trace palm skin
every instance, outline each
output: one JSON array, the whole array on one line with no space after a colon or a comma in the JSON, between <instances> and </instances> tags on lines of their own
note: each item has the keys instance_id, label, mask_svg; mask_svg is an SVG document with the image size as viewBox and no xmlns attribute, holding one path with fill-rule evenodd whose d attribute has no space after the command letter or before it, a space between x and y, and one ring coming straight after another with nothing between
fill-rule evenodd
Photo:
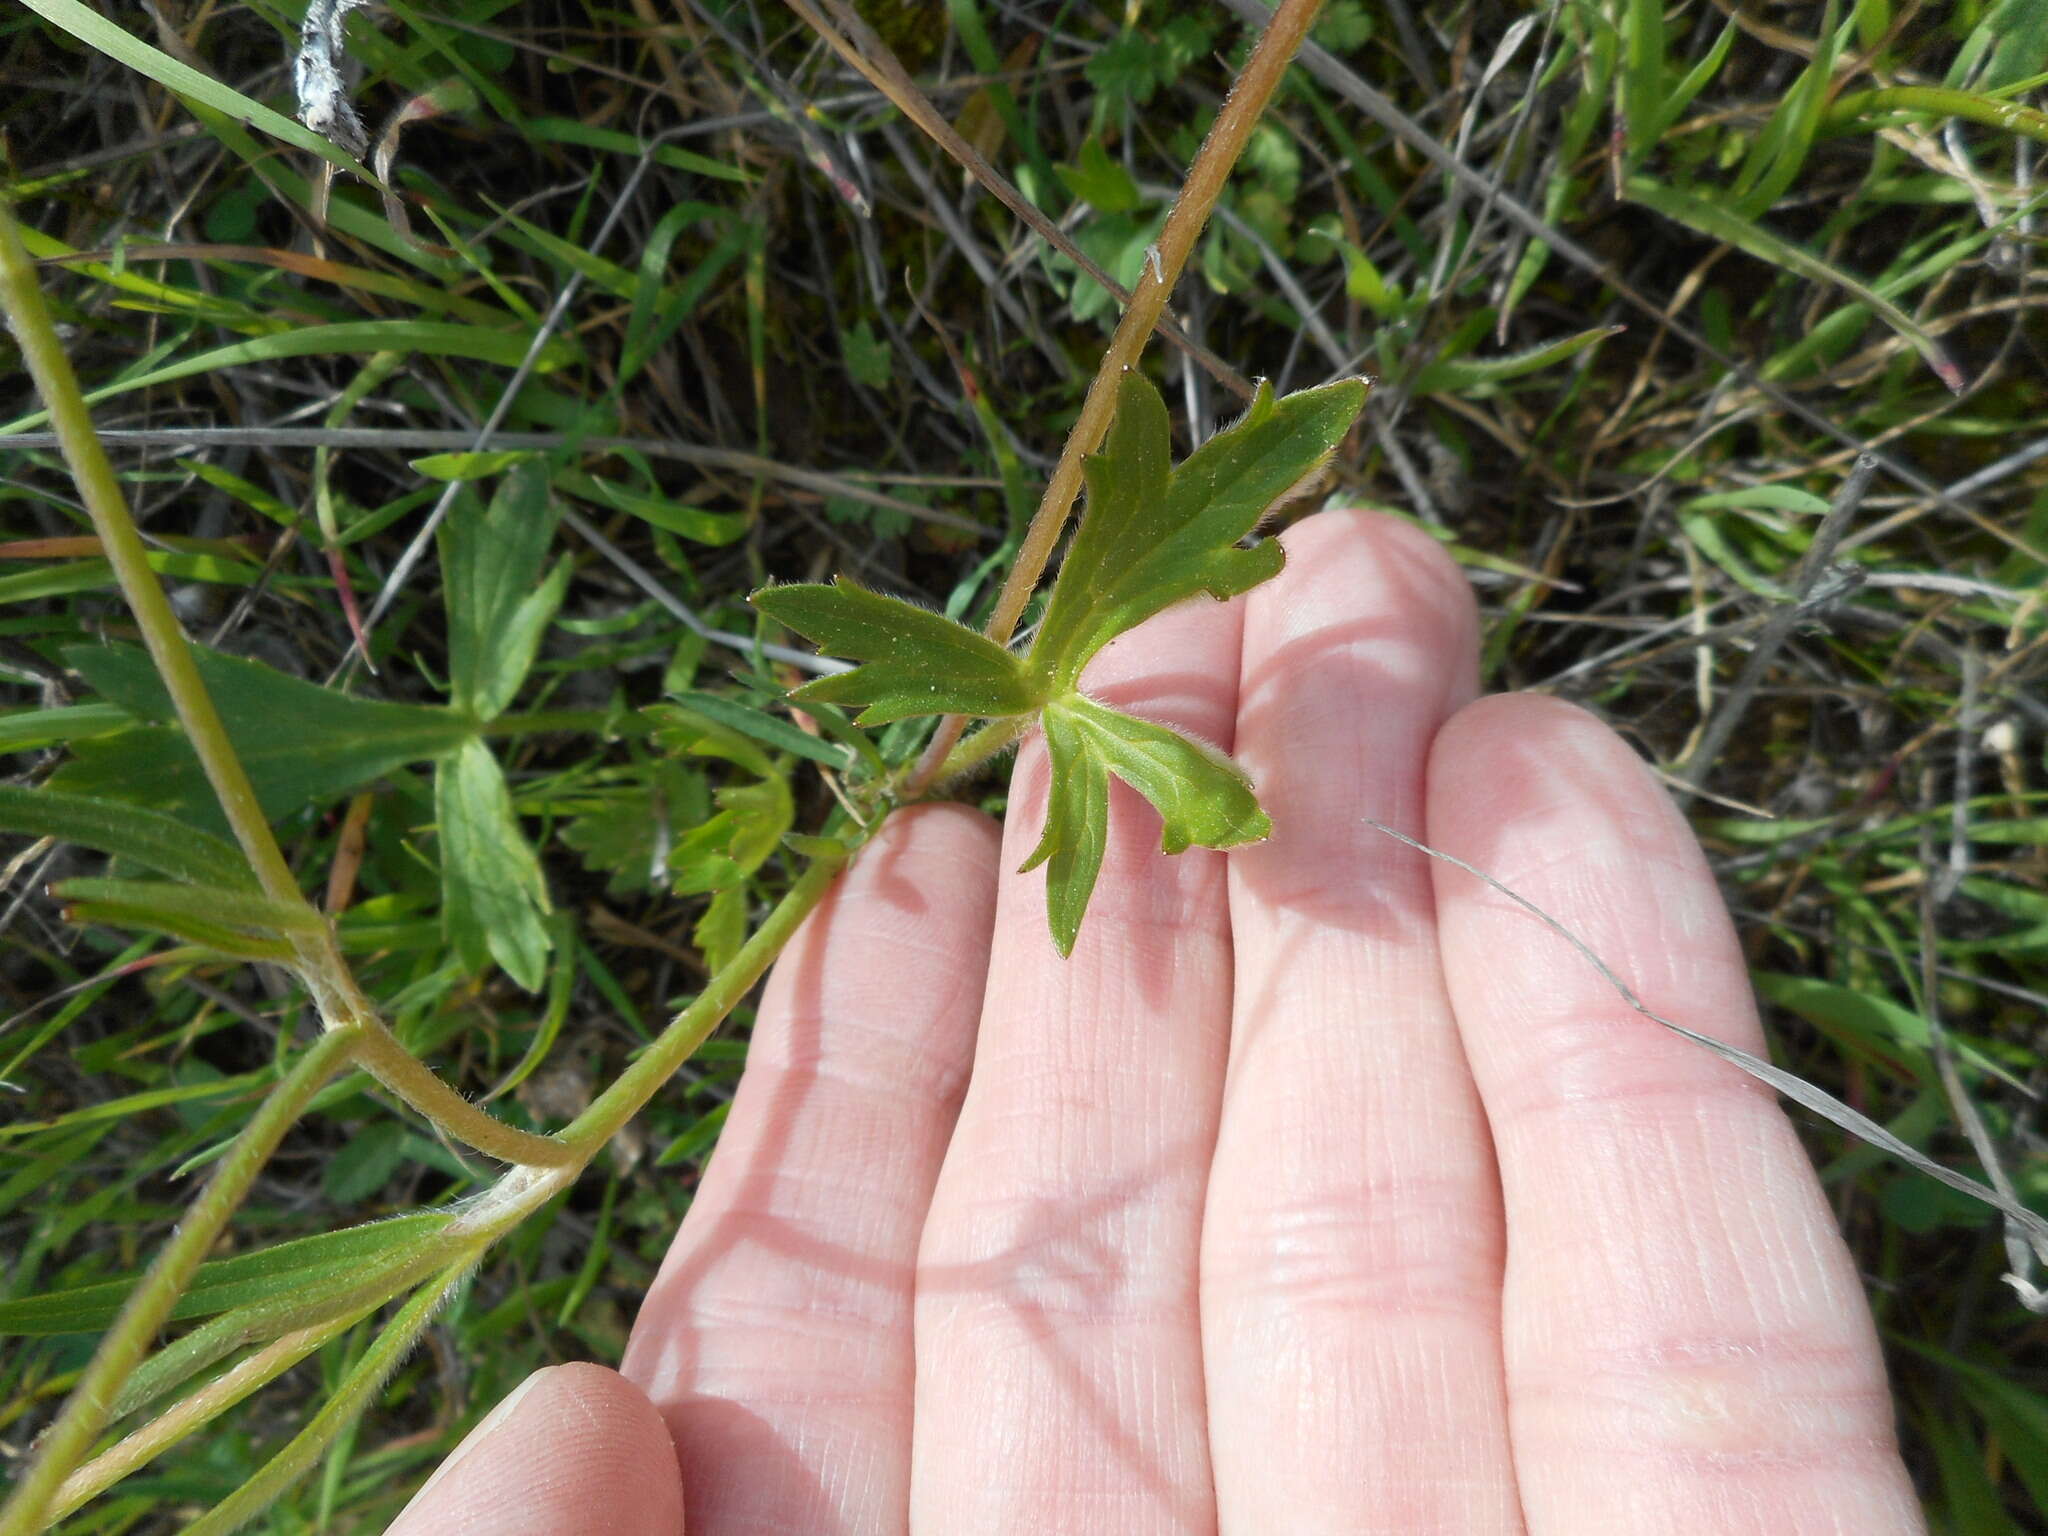
<instances>
[{"instance_id":1,"label":"palm skin","mask_svg":"<svg viewBox=\"0 0 2048 1536\"><path fill-rule=\"evenodd\" d=\"M1754 1051L1762 1048L1742 957L1696 842L1633 751L1583 712L1536 696L1475 699L1477 616L1464 580L1427 537L1374 513L1323 513L1289 531L1284 574L1236 602L1185 604L1118 641L1090 669L1092 692L1229 748L1257 782L1276 835L1253 849L1161 856L1152 812L1119 785L1105 870L1071 960L1050 947L1041 877L1011 874L1035 843L1046 765L1026 746L1005 829L958 807L896 815L786 952L771 979L726 1133L636 1325L620 1375L589 1365L546 1370L469 1439L392 1529L399 1536L586 1533L747 1533L1561 1533L1912 1533L1924 1527L1896 1449L1884 1373L1858 1280L1796 1136L1764 1089L1631 1011L1581 956L1496 891L1373 830L1375 818L1490 872L1581 936L1658 1011Z\"/></svg>"}]
</instances>

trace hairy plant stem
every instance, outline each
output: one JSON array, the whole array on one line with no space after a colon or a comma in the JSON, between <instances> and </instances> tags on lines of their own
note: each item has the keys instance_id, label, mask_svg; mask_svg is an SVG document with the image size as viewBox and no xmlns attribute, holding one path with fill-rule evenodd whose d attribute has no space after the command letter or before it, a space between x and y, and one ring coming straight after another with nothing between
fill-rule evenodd
<instances>
[{"instance_id":1,"label":"hairy plant stem","mask_svg":"<svg viewBox=\"0 0 2048 1536\"><path fill-rule=\"evenodd\" d=\"M1000 645L1008 642L1046 567L1082 486L1085 460L1099 446L1111 423L1120 375L1137 362L1231 172L1267 104L1321 8L1323 0L1282 0L1224 101L1192 164L1128 305L1097 370L984 632ZM904 788L913 798L938 776L967 724L966 716L944 717Z\"/></svg>"},{"instance_id":2,"label":"hairy plant stem","mask_svg":"<svg viewBox=\"0 0 2048 1536\"><path fill-rule=\"evenodd\" d=\"M303 904L303 898L201 678L184 633L153 571L118 479L94 431L77 379L50 317L35 272L10 209L0 199L0 301L31 376L46 405L62 453L153 662L234 835L265 893L278 902Z\"/></svg>"},{"instance_id":3,"label":"hairy plant stem","mask_svg":"<svg viewBox=\"0 0 2048 1536\"><path fill-rule=\"evenodd\" d=\"M596 1153L680 1067L761 978L803 921L823 898L851 851L816 856L730 962L708 980L703 991L582 1114L557 1136L583 1162Z\"/></svg>"},{"instance_id":4,"label":"hairy plant stem","mask_svg":"<svg viewBox=\"0 0 2048 1536\"><path fill-rule=\"evenodd\" d=\"M59 1521L119 1480L126 1477L347 1330L374 1308L364 1308L285 1334L238 1363L71 1474L59 1489L49 1515Z\"/></svg>"},{"instance_id":5,"label":"hairy plant stem","mask_svg":"<svg viewBox=\"0 0 2048 1536\"><path fill-rule=\"evenodd\" d=\"M252 1518L309 1469L330 1443L367 1408L369 1401L405 1357L442 1302L471 1267L484 1244L459 1255L399 1310L312 1419L253 1477L197 1521L185 1528L185 1536L226 1536Z\"/></svg>"},{"instance_id":6,"label":"hairy plant stem","mask_svg":"<svg viewBox=\"0 0 2048 1536\"><path fill-rule=\"evenodd\" d=\"M540 1167L561 1167L580 1162L559 1140L512 1127L471 1103L404 1047L383 1022L373 1004L361 992L342 957L332 927L326 927L301 949L301 974L327 1027L360 1027L363 1037L356 1063L401 1100L453 1138L503 1162Z\"/></svg>"},{"instance_id":7,"label":"hairy plant stem","mask_svg":"<svg viewBox=\"0 0 2048 1536\"><path fill-rule=\"evenodd\" d=\"M933 784L944 784L975 769L1014 745L1037 724L1038 714L1032 713L995 719L954 747L932 779Z\"/></svg>"},{"instance_id":8,"label":"hairy plant stem","mask_svg":"<svg viewBox=\"0 0 2048 1536\"><path fill-rule=\"evenodd\" d=\"M46 407L68 468L183 729L258 884L271 899L309 914L308 932L287 934L299 973L326 1029L357 1028L361 1063L387 1089L457 1140L504 1161L555 1167L569 1161L566 1151L548 1139L507 1125L473 1106L403 1048L356 986L328 923L306 900L270 829L259 801L197 667L192 648L156 578L117 477L92 426L88 407L37 282L35 267L5 200L0 200L0 303Z\"/></svg>"},{"instance_id":9,"label":"hairy plant stem","mask_svg":"<svg viewBox=\"0 0 2048 1536\"><path fill-rule=\"evenodd\" d=\"M414 1294L327 1406L261 1472L192 1531L225 1531L257 1512L305 1469L356 1412L417 1336L448 1289L497 1240L573 1182L582 1168L672 1075L754 986L826 893L851 853L815 857L737 955L555 1143L569 1161L561 1166L517 1166L461 1211L446 1228L408 1248L382 1275L338 1299L343 1315L314 1322L284 1336L119 1443L74 1476L71 1469L107 1420L104 1408L65 1442L76 1446L59 1466L47 1453L36 1469L42 1491L17 1524L0 1525L0 1536L27 1536L51 1500L63 1500L67 1511L162 1450L284 1368L291 1350L309 1351L414 1280L438 1270L438 1277ZM165 1296L163 1305L98 1400L108 1407L191 1274L187 1269ZM324 1035L314 1051L339 1041L361 1047L359 1030ZM279 1135L313 1090L293 1095ZM84 1416L76 1393L59 1423ZM261 1122L285 1096L281 1088L258 1111ZM220 1216L223 1222L241 1196L238 1188Z\"/></svg>"},{"instance_id":10,"label":"hairy plant stem","mask_svg":"<svg viewBox=\"0 0 2048 1536\"><path fill-rule=\"evenodd\" d=\"M38 1456L0 1513L0 1536L28 1536L43 1529L50 1504L106 1424L113 1403L204 1258L293 1122L322 1086L351 1061L362 1040L362 1031L346 1027L318 1038L256 1110L116 1318L42 1442Z\"/></svg>"}]
</instances>

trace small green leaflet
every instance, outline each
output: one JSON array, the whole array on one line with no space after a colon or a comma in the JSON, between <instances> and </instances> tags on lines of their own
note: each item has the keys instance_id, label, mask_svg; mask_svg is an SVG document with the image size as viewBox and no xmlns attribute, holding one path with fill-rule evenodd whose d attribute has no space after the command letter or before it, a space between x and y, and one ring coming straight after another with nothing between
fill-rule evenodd
<instances>
[{"instance_id":1,"label":"small green leaflet","mask_svg":"<svg viewBox=\"0 0 2048 1536\"><path fill-rule=\"evenodd\" d=\"M1043 723L1052 769L1052 788L1043 836L1022 870L1048 865L1048 914L1055 943L1062 955L1070 953L1099 871L1107 841L1108 781L1112 775L1125 781L1152 803L1162 816L1162 852L1174 855L1193 845L1226 849L1270 836L1271 822L1258 803L1249 780L1225 755L1160 724L1122 713L1074 691L1054 700L1044 710Z\"/></svg>"},{"instance_id":2,"label":"small green leaflet","mask_svg":"<svg viewBox=\"0 0 2048 1536\"><path fill-rule=\"evenodd\" d=\"M1050 770L1050 790L1045 828L1038 844L1019 872L1024 873L1044 863L1047 868L1047 909L1052 938L1062 957L1070 954L1102 864L1107 844L1109 773L1102 760L1086 751L1079 731L1066 716L1047 711L1044 723Z\"/></svg>"},{"instance_id":3,"label":"small green leaflet","mask_svg":"<svg viewBox=\"0 0 2048 1536\"><path fill-rule=\"evenodd\" d=\"M514 465L486 504L467 491L457 495L439 539L449 625L451 688L456 704L479 720L492 720L509 706L529 672L545 630L566 591L570 564L564 556L544 578L548 551L559 516L543 466L531 461Z\"/></svg>"},{"instance_id":4,"label":"small green leaflet","mask_svg":"<svg viewBox=\"0 0 2048 1536\"><path fill-rule=\"evenodd\" d=\"M1040 701L1027 686L1020 660L986 637L937 613L862 588L841 578L831 585L809 584L768 588L753 595L754 606L830 651L865 663L847 672L816 679L793 692L795 700L865 706L856 718L860 725L884 724L918 715L955 713L977 716L1003 716L1027 712Z\"/></svg>"},{"instance_id":5,"label":"small green leaflet","mask_svg":"<svg viewBox=\"0 0 2048 1536\"><path fill-rule=\"evenodd\" d=\"M551 938L543 918L551 909L537 856L521 829L501 767L484 742L469 739L438 765L435 782L436 811L441 841L444 926L467 967L478 973L493 959L516 982L530 992L542 987Z\"/></svg>"}]
</instances>

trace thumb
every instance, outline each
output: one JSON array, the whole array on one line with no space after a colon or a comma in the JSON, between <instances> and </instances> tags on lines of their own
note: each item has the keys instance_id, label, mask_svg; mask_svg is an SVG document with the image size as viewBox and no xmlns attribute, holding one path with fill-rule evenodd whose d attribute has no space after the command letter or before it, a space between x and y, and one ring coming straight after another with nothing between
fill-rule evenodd
<instances>
[{"instance_id":1,"label":"thumb","mask_svg":"<svg viewBox=\"0 0 2048 1536\"><path fill-rule=\"evenodd\" d=\"M387 1531L387 1536L528 1536L677 1536L683 1529L682 1493L676 1453L664 1422L644 1393L615 1372L594 1364L568 1364L537 1371L497 1405L440 1466Z\"/></svg>"}]
</instances>

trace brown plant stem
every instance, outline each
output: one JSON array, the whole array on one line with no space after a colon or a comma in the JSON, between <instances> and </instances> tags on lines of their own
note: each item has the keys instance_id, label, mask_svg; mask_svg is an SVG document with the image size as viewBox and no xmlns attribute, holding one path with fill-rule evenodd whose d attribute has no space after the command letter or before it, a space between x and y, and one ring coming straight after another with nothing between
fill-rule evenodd
<instances>
[{"instance_id":1,"label":"brown plant stem","mask_svg":"<svg viewBox=\"0 0 2048 1536\"><path fill-rule=\"evenodd\" d=\"M1191 166L1129 304L1102 359L985 629L998 644L1007 643L1046 567L1082 485L1085 460L1098 447L1109 427L1121 374L1137 362L1231 172L1267 104L1318 14L1323 0L1282 0L1222 105ZM913 798L937 775L967 724L965 716L944 717L903 789Z\"/></svg>"}]
</instances>

